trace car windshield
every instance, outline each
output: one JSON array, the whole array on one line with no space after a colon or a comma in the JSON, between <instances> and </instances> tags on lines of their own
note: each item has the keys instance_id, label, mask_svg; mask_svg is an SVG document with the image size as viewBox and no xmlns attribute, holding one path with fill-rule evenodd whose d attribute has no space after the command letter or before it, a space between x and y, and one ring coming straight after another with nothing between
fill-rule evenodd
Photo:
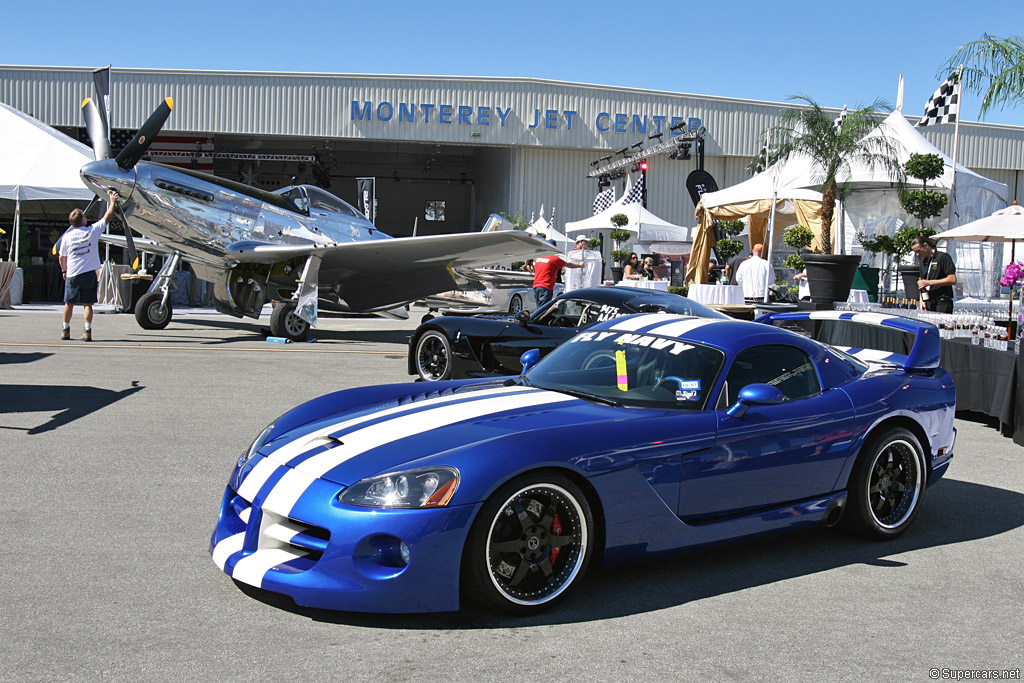
<instances>
[{"instance_id":1,"label":"car windshield","mask_svg":"<svg viewBox=\"0 0 1024 683\"><path fill-rule=\"evenodd\" d=\"M526 373L526 380L533 386L621 406L679 410L703 410L724 362L724 354L719 350L700 344L651 335L603 330L582 332L554 350L540 363Z\"/></svg>"}]
</instances>

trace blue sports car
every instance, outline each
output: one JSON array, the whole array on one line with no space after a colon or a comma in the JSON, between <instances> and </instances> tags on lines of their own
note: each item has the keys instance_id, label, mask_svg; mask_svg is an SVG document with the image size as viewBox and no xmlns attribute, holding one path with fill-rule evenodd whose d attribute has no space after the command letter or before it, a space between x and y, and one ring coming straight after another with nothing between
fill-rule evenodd
<instances>
[{"instance_id":1,"label":"blue sports car","mask_svg":"<svg viewBox=\"0 0 1024 683\"><path fill-rule=\"evenodd\" d=\"M895 537L911 526L927 486L940 478L953 458L955 387L939 364L939 334L932 324L875 314L812 312L770 316L775 319L844 318L903 331L916 337L909 355L869 353L866 360L770 324L653 313L611 319L579 332L538 363L536 350L524 353L524 373L517 377L364 387L326 395L291 410L265 429L240 457L228 483L210 546L213 561L234 580L286 595L301 605L351 611L416 612L457 610L462 596L503 611L529 615L563 599L598 562L634 561L794 528L841 523L856 533L881 540Z\"/></svg>"}]
</instances>

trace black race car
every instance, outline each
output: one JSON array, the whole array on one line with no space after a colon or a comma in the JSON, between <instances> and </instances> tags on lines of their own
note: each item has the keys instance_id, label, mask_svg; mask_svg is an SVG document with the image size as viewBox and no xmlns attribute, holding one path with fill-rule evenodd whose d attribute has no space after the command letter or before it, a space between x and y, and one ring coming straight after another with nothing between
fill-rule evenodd
<instances>
[{"instance_id":1,"label":"black race car","mask_svg":"<svg viewBox=\"0 0 1024 683\"><path fill-rule=\"evenodd\" d=\"M676 294L626 287L606 286L576 290L563 294L532 314L522 312L516 316L507 315L447 316L430 319L419 326L411 337L408 360L408 373L427 381L519 374L521 369L520 357L525 351L536 348L544 355L582 329L601 321L642 312L662 312L712 318L728 318L723 314Z\"/></svg>"}]
</instances>

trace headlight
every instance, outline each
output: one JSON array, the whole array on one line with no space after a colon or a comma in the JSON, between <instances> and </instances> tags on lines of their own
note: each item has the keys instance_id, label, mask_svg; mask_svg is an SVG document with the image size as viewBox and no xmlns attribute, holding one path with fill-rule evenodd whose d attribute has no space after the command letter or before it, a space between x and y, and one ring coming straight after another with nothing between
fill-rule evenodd
<instances>
[{"instance_id":1,"label":"headlight","mask_svg":"<svg viewBox=\"0 0 1024 683\"><path fill-rule=\"evenodd\" d=\"M339 494L338 499L344 503L361 506L384 507L420 508L445 506L449 502L457 488L460 474L452 467L434 467L387 474L362 480Z\"/></svg>"},{"instance_id":2,"label":"headlight","mask_svg":"<svg viewBox=\"0 0 1024 683\"><path fill-rule=\"evenodd\" d=\"M275 426L275 422L266 427L243 454L239 459L238 463L239 467L249 461L264 444L268 441Z\"/></svg>"}]
</instances>

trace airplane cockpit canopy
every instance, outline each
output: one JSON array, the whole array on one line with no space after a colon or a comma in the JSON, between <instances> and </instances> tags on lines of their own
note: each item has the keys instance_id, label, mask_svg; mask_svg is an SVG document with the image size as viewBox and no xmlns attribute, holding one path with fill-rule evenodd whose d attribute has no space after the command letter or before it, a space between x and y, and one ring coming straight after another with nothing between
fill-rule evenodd
<instances>
[{"instance_id":1,"label":"airplane cockpit canopy","mask_svg":"<svg viewBox=\"0 0 1024 683\"><path fill-rule=\"evenodd\" d=\"M316 209L330 211L350 217L366 219L363 214L346 202L319 188L307 185L299 185L275 192L286 200L292 210L307 216L310 209Z\"/></svg>"}]
</instances>

